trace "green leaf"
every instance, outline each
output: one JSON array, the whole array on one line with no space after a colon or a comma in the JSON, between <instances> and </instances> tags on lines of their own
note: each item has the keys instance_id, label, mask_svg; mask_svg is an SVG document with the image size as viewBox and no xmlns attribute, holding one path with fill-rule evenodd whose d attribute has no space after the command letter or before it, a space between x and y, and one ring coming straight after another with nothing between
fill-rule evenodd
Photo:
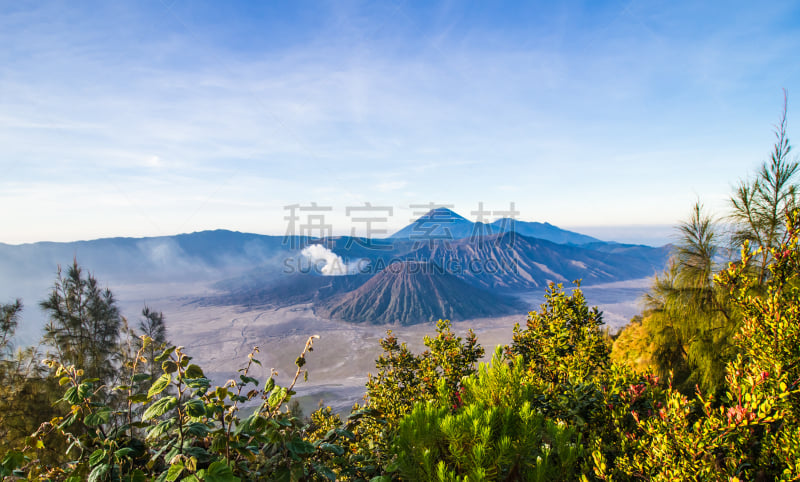
<instances>
[{"instance_id":1,"label":"green leaf","mask_svg":"<svg viewBox=\"0 0 800 482\"><path fill-rule=\"evenodd\" d=\"M185 375L186 378L204 378L204 374L202 368L195 364L191 364L186 368Z\"/></svg>"},{"instance_id":2,"label":"green leaf","mask_svg":"<svg viewBox=\"0 0 800 482\"><path fill-rule=\"evenodd\" d=\"M318 474L322 475L331 481L336 481L336 474L330 469L320 464L312 464L313 468Z\"/></svg>"},{"instance_id":3,"label":"green leaf","mask_svg":"<svg viewBox=\"0 0 800 482\"><path fill-rule=\"evenodd\" d=\"M154 359L154 362L159 363L160 363L167 359L171 353L175 350L176 346L169 346L158 356Z\"/></svg>"},{"instance_id":4,"label":"green leaf","mask_svg":"<svg viewBox=\"0 0 800 482\"><path fill-rule=\"evenodd\" d=\"M185 381L187 386L193 388L197 388L206 389L210 387L212 381L207 378L202 377L198 378L187 378Z\"/></svg>"},{"instance_id":5,"label":"green leaf","mask_svg":"<svg viewBox=\"0 0 800 482\"><path fill-rule=\"evenodd\" d=\"M340 428L336 428L332 430L334 430L336 434L342 437L346 438L350 440L354 440L355 436L352 432L345 429Z\"/></svg>"},{"instance_id":6,"label":"green leaf","mask_svg":"<svg viewBox=\"0 0 800 482\"><path fill-rule=\"evenodd\" d=\"M178 366L177 365L174 361L167 359L169 360L165 360L162 364L162 370L166 373L168 374L177 371Z\"/></svg>"},{"instance_id":7,"label":"green leaf","mask_svg":"<svg viewBox=\"0 0 800 482\"><path fill-rule=\"evenodd\" d=\"M90 427L96 426L108 423L110 418L111 413L111 409L107 407L104 407L87 415L84 420L85 424Z\"/></svg>"},{"instance_id":8,"label":"green leaf","mask_svg":"<svg viewBox=\"0 0 800 482\"><path fill-rule=\"evenodd\" d=\"M267 381L264 388L263 392L267 393L271 392L275 386L275 381L271 376Z\"/></svg>"},{"instance_id":9,"label":"green leaf","mask_svg":"<svg viewBox=\"0 0 800 482\"><path fill-rule=\"evenodd\" d=\"M175 423L175 419L169 419L162 421L157 424L149 429L147 436L148 439L157 438L168 431Z\"/></svg>"},{"instance_id":10,"label":"green leaf","mask_svg":"<svg viewBox=\"0 0 800 482\"><path fill-rule=\"evenodd\" d=\"M229 466L223 461L216 461L209 466L203 479L207 482L240 482L240 478L235 477Z\"/></svg>"},{"instance_id":11,"label":"green leaf","mask_svg":"<svg viewBox=\"0 0 800 482\"><path fill-rule=\"evenodd\" d=\"M147 479L145 474L142 470L138 469L136 469L127 477L125 478L126 482L146 482Z\"/></svg>"},{"instance_id":12,"label":"green leaf","mask_svg":"<svg viewBox=\"0 0 800 482\"><path fill-rule=\"evenodd\" d=\"M249 383L256 385L260 384L259 383L257 379L244 375L240 375L240 378L245 385Z\"/></svg>"},{"instance_id":13,"label":"green leaf","mask_svg":"<svg viewBox=\"0 0 800 482\"><path fill-rule=\"evenodd\" d=\"M185 469L183 463L179 461L178 463L172 464L168 470L165 480L171 482L177 480L181 473Z\"/></svg>"},{"instance_id":14,"label":"green leaf","mask_svg":"<svg viewBox=\"0 0 800 482\"><path fill-rule=\"evenodd\" d=\"M111 469L111 464L106 463L96 466L90 473L88 479L89 482L101 481L104 477Z\"/></svg>"},{"instance_id":15,"label":"green leaf","mask_svg":"<svg viewBox=\"0 0 800 482\"><path fill-rule=\"evenodd\" d=\"M22 466L25 461L25 455L21 452L12 450L7 453L4 457L1 464L0 474L4 477L12 475L13 471Z\"/></svg>"},{"instance_id":16,"label":"green leaf","mask_svg":"<svg viewBox=\"0 0 800 482\"><path fill-rule=\"evenodd\" d=\"M296 437L286 445L287 449L295 454L300 455L311 454L315 452L315 447L310 443L297 437Z\"/></svg>"},{"instance_id":17,"label":"green leaf","mask_svg":"<svg viewBox=\"0 0 800 482\"><path fill-rule=\"evenodd\" d=\"M93 384L89 382L83 382L78 386L77 395L79 401L82 401L89 397L91 393L93 388Z\"/></svg>"},{"instance_id":18,"label":"green leaf","mask_svg":"<svg viewBox=\"0 0 800 482\"><path fill-rule=\"evenodd\" d=\"M123 447L115 452L115 456L118 457L127 457L136 451L132 448L128 447Z\"/></svg>"},{"instance_id":19,"label":"green leaf","mask_svg":"<svg viewBox=\"0 0 800 482\"><path fill-rule=\"evenodd\" d=\"M286 394L286 388L280 387L275 387L271 392L269 396L268 401L269 406L275 408L277 404L281 401Z\"/></svg>"},{"instance_id":20,"label":"green leaf","mask_svg":"<svg viewBox=\"0 0 800 482\"><path fill-rule=\"evenodd\" d=\"M161 416L176 406L177 402L176 398L173 396L169 396L158 400L149 407L147 409L142 416L143 421L149 420L153 418Z\"/></svg>"},{"instance_id":21,"label":"green leaf","mask_svg":"<svg viewBox=\"0 0 800 482\"><path fill-rule=\"evenodd\" d=\"M193 422L186 427L186 433L198 437L204 437L208 434L209 430L205 424L198 422Z\"/></svg>"},{"instance_id":22,"label":"green leaf","mask_svg":"<svg viewBox=\"0 0 800 482\"><path fill-rule=\"evenodd\" d=\"M127 398L132 403L144 403L148 401L149 399L147 395L143 393L138 393L140 394L135 394Z\"/></svg>"},{"instance_id":23,"label":"green leaf","mask_svg":"<svg viewBox=\"0 0 800 482\"><path fill-rule=\"evenodd\" d=\"M193 417L200 417L205 415L205 406L202 400L198 399L191 399L187 401L183 404L187 414Z\"/></svg>"},{"instance_id":24,"label":"green leaf","mask_svg":"<svg viewBox=\"0 0 800 482\"><path fill-rule=\"evenodd\" d=\"M329 443L323 443L318 446L322 450L333 453L338 456L343 455L345 451L341 446Z\"/></svg>"},{"instance_id":25,"label":"green leaf","mask_svg":"<svg viewBox=\"0 0 800 482\"><path fill-rule=\"evenodd\" d=\"M91 454L89 458L89 462L90 466L94 466L98 464L103 461L107 454L104 449L97 449Z\"/></svg>"},{"instance_id":26,"label":"green leaf","mask_svg":"<svg viewBox=\"0 0 800 482\"><path fill-rule=\"evenodd\" d=\"M132 382L134 383L151 379L152 377L150 374L146 373L136 373L132 378Z\"/></svg>"},{"instance_id":27,"label":"green leaf","mask_svg":"<svg viewBox=\"0 0 800 482\"><path fill-rule=\"evenodd\" d=\"M265 419L257 414L253 414L243 420L239 423L234 431L234 435L238 435L243 432L250 434L260 431L264 426Z\"/></svg>"},{"instance_id":28,"label":"green leaf","mask_svg":"<svg viewBox=\"0 0 800 482\"><path fill-rule=\"evenodd\" d=\"M81 400L78 396L78 390L76 386L73 386L66 390L62 399L72 405L80 404Z\"/></svg>"}]
</instances>

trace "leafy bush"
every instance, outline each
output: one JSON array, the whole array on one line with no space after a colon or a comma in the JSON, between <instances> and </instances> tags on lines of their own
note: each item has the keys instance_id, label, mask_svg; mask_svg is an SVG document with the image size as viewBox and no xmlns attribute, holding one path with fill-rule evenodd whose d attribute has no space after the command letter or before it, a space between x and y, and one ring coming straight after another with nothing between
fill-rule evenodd
<instances>
[{"instance_id":1,"label":"leafy bush","mask_svg":"<svg viewBox=\"0 0 800 482\"><path fill-rule=\"evenodd\" d=\"M330 454L339 455L345 451L339 444L342 438L353 438L352 433L338 427L311 440L309 427L285 409L293 394L294 383L303 372L306 353L312 349L312 336L296 362L298 368L293 383L288 387L277 386L272 376L260 390L259 382L248 374L253 364L260 364L252 352L248 364L240 371L239 380L231 380L222 386L213 387L202 371L180 347L169 347L154 360L162 366L162 375L144 390L149 374L136 372L140 364L149 362L142 356L151 340L144 336L142 346L128 369L127 384L113 387L113 391L124 392L128 410L115 410L98 397L97 379L85 378L81 369L51 361L60 384L67 387L62 399L69 408L68 413L42 425L23 452L8 452L2 466L2 475L14 474L58 480L187 480L202 481L273 480L336 480L336 475L321 462ZM36 453L44 448L44 441L50 432L58 432L72 442L67 451L73 457L68 462L54 466L41 465ZM250 415L242 419L238 415L242 405L260 398L261 402ZM83 430L73 430L78 424Z\"/></svg>"}]
</instances>

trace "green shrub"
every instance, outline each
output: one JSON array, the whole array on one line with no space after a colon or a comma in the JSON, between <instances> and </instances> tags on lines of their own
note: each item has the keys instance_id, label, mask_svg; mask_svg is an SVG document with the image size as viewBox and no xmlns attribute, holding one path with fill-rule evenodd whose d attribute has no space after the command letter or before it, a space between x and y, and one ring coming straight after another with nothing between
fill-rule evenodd
<instances>
[{"instance_id":1,"label":"green shrub","mask_svg":"<svg viewBox=\"0 0 800 482\"><path fill-rule=\"evenodd\" d=\"M502 352L499 348L490 364L481 364L478 375L463 377L456 404L452 404L449 391L444 381L439 382L440 394L438 400L418 403L410 414L401 421L393 448L397 456L396 467L403 480L455 481L542 480L575 480L578 466L583 450L579 435L563 422L548 420L530 404L535 392L525 381L525 368L520 355L511 366L503 360Z\"/></svg>"}]
</instances>

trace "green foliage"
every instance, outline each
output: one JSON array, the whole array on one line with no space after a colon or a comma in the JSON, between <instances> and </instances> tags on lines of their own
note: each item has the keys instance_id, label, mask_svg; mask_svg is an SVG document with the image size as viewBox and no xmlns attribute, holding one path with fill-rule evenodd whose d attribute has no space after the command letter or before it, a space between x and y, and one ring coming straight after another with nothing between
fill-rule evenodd
<instances>
[{"instance_id":1,"label":"green foliage","mask_svg":"<svg viewBox=\"0 0 800 482\"><path fill-rule=\"evenodd\" d=\"M636 414L636 428L628 434L624 452L609 460L599 449L593 454L596 475L603 480L796 480L800 475L800 427L798 423L800 360L800 315L800 255L797 238L798 217L795 213L787 224L788 239L772 250L765 284L761 285L758 272L747 265L761 253L744 248L741 263L733 264L717 276L716 283L730 292L733 304L743 313L743 322L735 343L741 353L727 364L723 395L718 400L699 392L691 399L670 387L658 398L659 410ZM761 286L761 294L754 294L753 286Z\"/></svg>"},{"instance_id":2,"label":"green foliage","mask_svg":"<svg viewBox=\"0 0 800 482\"><path fill-rule=\"evenodd\" d=\"M433 481L482 480L575 480L579 462L583 452L579 435L564 423L547 420L543 414L535 410L531 402L535 395L534 390L525 382L526 368L520 355L513 364L505 363L499 348L490 364L481 364L478 375L463 377L458 402L452 405L445 381L439 383L440 397L434 401L416 404L412 412L401 421L393 448L397 455L396 468L404 480L429 480Z\"/></svg>"},{"instance_id":3,"label":"green foliage","mask_svg":"<svg viewBox=\"0 0 800 482\"><path fill-rule=\"evenodd\" d=\"M563 286L551 284L545 294L545 303L541 305L540 312L530 312L525 329L521 329L518 323L513 330L513 342L506 350L510 357L521 356L531 372L544 382L557 384L571 379L584 379L605 368L609 363L608 357L610 350L609 340L601 330L602 316L596 307L589 310L581 290L577 288L568 296L563 290Z\"/></svg>"},{"instance_id":4,"label":"green foliage","mask_svg":"<svg viewBox=\"0 0 800 482\"><path fill-rule=\"evenodd\" d=\"M676 246L673 260L668 270L656 279L647 297L648 311L643 322L644 332L639 333L649 340L652 347L650 355L654 369L663 377L673 372L676 387L691 395L696 385L709 392L721 390L724 385L724 366L735 357L739 348L732 343L733 336L739 329L741 316L726 290L714 284L714 275L719 272L720 248L723 243L720 229L710 215L704 214L698 202L694 207L690 220L680 226L681 240ZM768 161L763 162L753 178L739 183L730 199L731 211L727 217L731 224L730 240L734 253L745 245L761 249L745 266L753 272L755 281L750 287L754 293L762 291L769 275L771 253L785 237L784 216L798 207L796 179L800 165L789 157L791 149L787 135L786 100L785 96L783 111L775 133L776 140Z\"/></svg>"},{"instance_id":5,"label":"green foliage","mask_svg":"<svg viewBox=\"0 0 800 482\"><path fill-rule=\"evenodd\" d=\"M304 372L301 361L312 348L312 336L299 357L294 381L288 388L277 385L272 376L260 390L260 382L249 375L251 368L260 363L254 356L258 350L250 354L247 366L240 371L239 380L230 380L225 385L215 387L181 347L169 347L153 360L162 363L163 374L146 389L140 382L147 379L136 372L137 364L133 363L125 385L115 386L114 390L125 391L130 406L141 406L141 417L136 410L116 411L98 397L97 378L86 378L83 370L51 361L56 377L66 389L61 400L70 407L68 412L42 425L24 452L10 452L3 470L55 480L171 480L215 481L262 480L335 480L337 476L325 463L345 454L341 442L355 436L345 428L333 426L324 434L294 417L287 408L293 394L294 383ZM38 457L47 436L55 431L71 441L68 451L71 458L67 463L45 466ZM261 403L244 419L238 417L241 405L259 399ZM152 341L144 335L136 360L145 352ZM73 433L69 429L75 423L82 423L88 430Z\"/></svg>"},{"instance_id":6,"label":"green foliage","mask_svg":"<svg viewBox=\"0 0 800 482\"><path fill-rule=\"evenodd\" d=\"M454 402L462 377L475 372L477 362L484 355L484 349L478 344L475 334L470 330L464 340L452 333L450 320L438 320L436 328L437 335L433 338L425 336L424 344L429 349L418 355L412 354L405 344L399 344L397 339L390 330L380 342L384 352L376 362L377 374L369 376L367 384L368 407L379 412L388 424L395 427L400 418L409 412L416 402L436 399L439 392L437 386L439 380L443 379L449 395Z\"/></svg>"},{"instance_id":7,"label":"green foliage","mask_svg":"<svg viewBox=\"0 0 800 482\"><path fill-rule=\"evenodd\" d=\"M0 306L0 398L0 454L7 453L11 454L23 448L29 435L36 430L40 422L56 414L55 409L52 405L57 399L57 385L47 377L44 368L39 362L41 355L34 347L13 351L13 339L22 309L22 302L17 300L12 303ZM40 454L44 461L54 461L59 455L49 452ZM57 443L50 437L48 445ZM17 459L12 457L9 462ZM12 474L1 471L6 475Z\"/></svg>"}]
</instances>

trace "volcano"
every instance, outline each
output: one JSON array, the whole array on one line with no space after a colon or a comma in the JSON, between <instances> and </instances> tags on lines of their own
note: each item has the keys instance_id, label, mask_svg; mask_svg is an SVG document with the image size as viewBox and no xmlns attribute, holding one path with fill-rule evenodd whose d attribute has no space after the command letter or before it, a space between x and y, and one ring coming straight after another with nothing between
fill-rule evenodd
<instances>
[{"instance_id":1,"label":"volcano","mask_svg":"<svg viewBox=\"0 0 800 482\"><path fill-rule=\"evenodd\" d=\"M472 285L447 272L443 272L439 266L421 261L399 261L391 264L355 290L315 303L315 313L326 318L372 324L394 324L405 325L433 321L443 318L462 320L486 317L496 317L525 311L514 299L492 293Z\"/></svg>"}]
</instances>

